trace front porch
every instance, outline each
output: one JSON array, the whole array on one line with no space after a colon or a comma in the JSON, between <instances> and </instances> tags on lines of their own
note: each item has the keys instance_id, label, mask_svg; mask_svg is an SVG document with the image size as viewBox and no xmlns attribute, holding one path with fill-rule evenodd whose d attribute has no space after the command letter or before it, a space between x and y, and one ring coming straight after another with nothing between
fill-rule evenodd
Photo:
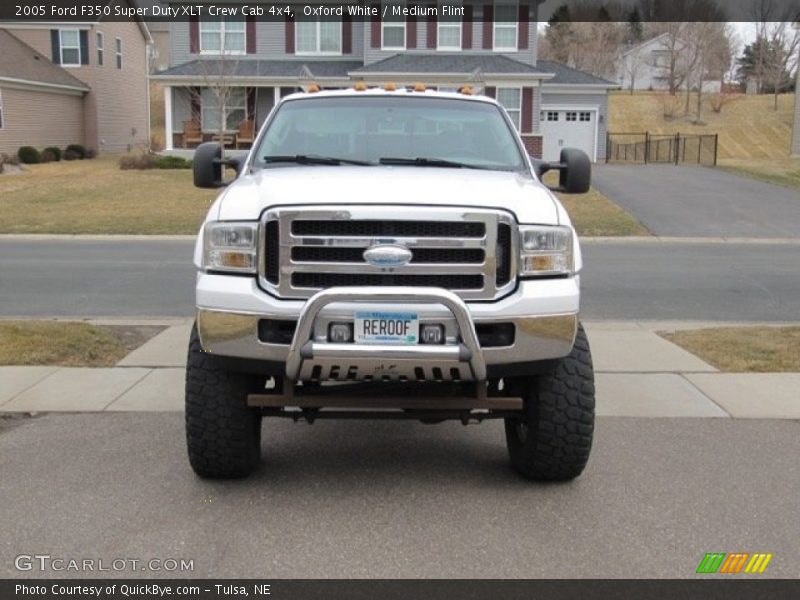
<instances>
[{"instance_id":1,"label":"front porch","mask_svg":"<svg viewBox=\"0 0 800 600\"><path fill-rule=\"evenodd\" d=\"M245 86L218 88L207 86L168 86L164 86L165 127L166 135L165 148L168 152L179 149L190 150L205 142L222 140L225 147L237 150L246 150L250 148L260 127L281 97L297 91L300 87L274 86ZM223 127L223 113L225 117Z\"/></svg>"}]
</instances>

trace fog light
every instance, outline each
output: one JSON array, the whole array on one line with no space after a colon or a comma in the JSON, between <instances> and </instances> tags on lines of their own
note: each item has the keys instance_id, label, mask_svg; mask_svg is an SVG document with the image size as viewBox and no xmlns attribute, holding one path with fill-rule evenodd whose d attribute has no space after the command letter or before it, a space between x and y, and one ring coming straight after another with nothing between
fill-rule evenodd
<instances>
[{"instance_id":1,"label":"fog light","mask_svg":"<svg viewBox=\"0 0 800 600\"><path fill-rule=\"evenodd\" d=\"M420 334L420 344L443 344L445 339L443 326L439 324L427 324L425 325L421 325Z\"/></svg>"},{"instance_id":2,"label":"fog light","mask_svg":"<svg viewBox=\"0 0 800 600\"><path fill-rule=\"evenodd\" d=\"M331 323L329 326L328 338L331 343L350 343L353 339L353 327L351 323Z\"/></svg>"}]
</instances>

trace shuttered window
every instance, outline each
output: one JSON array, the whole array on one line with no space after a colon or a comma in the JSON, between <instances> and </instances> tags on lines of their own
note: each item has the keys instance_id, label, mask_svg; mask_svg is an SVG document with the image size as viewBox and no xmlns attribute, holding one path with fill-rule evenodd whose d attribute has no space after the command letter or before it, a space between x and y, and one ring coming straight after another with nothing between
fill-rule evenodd
<instances>
[{"instance_id":1,"label":"shuttered window","mask_svg":"<svg viewBox=\"0 0 800 600\"><path fill-rule=\"evenodd\" d=\"M342 55L342 23L334 21L317 21L297 20L296 25L296 54L317 55Z\"/></svg>"},{"instance_id":2,"label":"shuttered window","mask_svg":"<svg viewBox=\"0 0 800 600\"><path fill-rule=\"evenodd\" d=\"M60 41L60 64L63 66L80 66L82 62L81 59L81 52L80 35L79 30L75 29L59 29Z\"/></svg>"},{"instance_id":3,"label":"shuttered window","mask_svg":"<svg viewBox=\"0 0 800 600\"><path fill-rule=\"evenodd\" d=\"M241 20L229 20L201 20L199 25L200 39L200 53L217 54L225 53L230 54L246 54L246 23Z\"/></svg>"}]
</instances>

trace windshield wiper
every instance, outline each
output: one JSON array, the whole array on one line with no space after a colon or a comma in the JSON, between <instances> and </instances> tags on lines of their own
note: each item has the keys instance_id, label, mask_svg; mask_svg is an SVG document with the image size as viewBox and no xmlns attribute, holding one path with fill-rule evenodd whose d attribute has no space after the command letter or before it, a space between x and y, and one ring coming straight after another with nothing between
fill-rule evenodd
<instances>
[{"instance_id":1,"label":"windshield wiper","mask_svg":"<svg viewBox=\"0 0 800 600\"><path fill-rule=\"evenodd\" d=\"M413 158L387 157L379 158L380 165L387 165L431 167L457 168L480 169L485 169L486 167L465 163L442 159L421 157Z\"/></svg>"},{"instance_id":2,"label":"windshield wiper","mask_svg":"<svg viewBox=\"0 0 800 600\"><path fill-rule=\"evenodd\" d=\"M347 164L363 166L370 166L372 163L365 161L342 158L311 155L280 155L264 156L262 160L266 163L283 163L281 162L314 165L336 165Z\"/></svg>"}]
</instances>

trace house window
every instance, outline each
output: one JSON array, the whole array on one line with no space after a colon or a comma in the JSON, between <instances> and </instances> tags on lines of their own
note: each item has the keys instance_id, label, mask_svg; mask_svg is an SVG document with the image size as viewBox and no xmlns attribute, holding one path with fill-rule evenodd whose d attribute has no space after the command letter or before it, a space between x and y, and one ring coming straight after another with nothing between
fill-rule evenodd
<instances>
[{"instance_id":1,"label":"house window","mask_svg":"<svg viewBox=\"0 0 800 600\"><path fill-rule=\"evenodd\" d=\"M591 122L591 112L586 111L588 112L580 112L580 121L583 122Z\"/></svg>"},{"instance_id":2,"label":"house window","mask_svg":"<svg viewBox=\"0 0 800 600\"><path fill-rule=\"evenodd\" d=\"M494 50L505 51L516 51L518 43L517 39L518 31L518 8L516 3L496 3L494 7L494 21L493 30Z\"/></svg>"},{"instance_id":3,"label":"house window","mask_svg":"<svg viewBox=\"0 0 800 600\"><path fill-rule=\"evenodd\" d=\"M566 121L569 122L577 122L578 118L578 113L574 111L567 111L566 114Z\"/></svg>"},{"instance_id":4,"label":"house window","mask_svg":"<svg viewBox=\"0 0 800 600\"><path fill-rule=\"evenodd\" d=\"M104 34L101 32L97 32L96 35L97 61L97 66L104 66Z\"/></svg>"},{"instance_id":5,"label":"house window","mask_svg":"<svg viewBox=\"0 0 800 600\"><path fill-rule=\"evenodd\" d=\"M520 128L521 106L521 89L517 88L497 88L497 100L500 105L503 106L514 124L515 127L518 131Z\"/></svg>"},{"instance_id":6,"label":"house window","mask_svg":"<svg viewBox=\"0 0 800 600\"><path fill-rule=\"evenodd\" d=\"M329 21L296 21L296 54L338 55L342 53L342 33L341 22Z\"/></svg>"},{"instance_id":7,"label":"house window","mask_svg":"<svg viewBox=\"0 0 800 600\"><path fill-rule=\"evenodd\" d=\"M235 88L216 90L209 88L204 88L201 94L201 115L202 131L207 132L219 133L223 103L226 114L226 131L234 131L238 129L240 124L247 119L247 97L245 88Z\"/></svg>"},{"instance_id":8,"label":"house window","mask_svg":"<svg viewBox=\"0 0 800 600\"><path fill-rule=\"evenodd\" d=\"M559 122L559 111L543 111L540 116L541 119L550 122Z\"/></svg>"},{"instance_id":9,"label":"house window","mask_svg":"<svg viewBox=\"0 0 800 600\"><path fill-rule=\"evenodd\" d=\"M200 53L219 54L223 53L232 54L244 54L246 50L246 26L243 20L229 20L211 20L207 21L201 20L199 25L200 37Z\"/></svg>"},{"instance_id":10,"label":"house window","mask_svg":"<svg viewBox=\"0 0 800 600\"><path fill-rule=\"evenodd\" d=\"M63 66L81 66L81 58L80 37L79 30L75 29L63 29L59 31L60 55L60 64Z\"/></svg>"},{"instance_id":11,"label":"house window","mask_svg":"<svg viewBox=\"0 0 800 600\"><path fill-rule=\"evenodd\" d=\"M404 10L406 7L406 0L384 0L381 8L382 14L385 10L386 19L381 19L381 48L384 50L406 50L406 16L393 14L397 10ZM411 26L415 27L417 23L412 23Z\"/></svg>"},{"instance_id":12,"label":"house window","mask_svg":"<svg viewBox=\"0 0 800 600\"><path fill-rule=\"evenodd\" d=\"M122 43L121 38L116 38L115 50L116 58L116 68L121 70L123 66Z\"/></svg>"},{"instance_id":13,"label":"house window","mask_svg":"<svg viewBox=\"0 0 800 600\"><path fill-rule=\"evenodd\" d=\"M461 50L462 42L461 36L462 34L462 24L460 18L455 16L445 16L440 3L439 10L440 17L437 27L437 50Z\"/></svg>"}]
</instances>

